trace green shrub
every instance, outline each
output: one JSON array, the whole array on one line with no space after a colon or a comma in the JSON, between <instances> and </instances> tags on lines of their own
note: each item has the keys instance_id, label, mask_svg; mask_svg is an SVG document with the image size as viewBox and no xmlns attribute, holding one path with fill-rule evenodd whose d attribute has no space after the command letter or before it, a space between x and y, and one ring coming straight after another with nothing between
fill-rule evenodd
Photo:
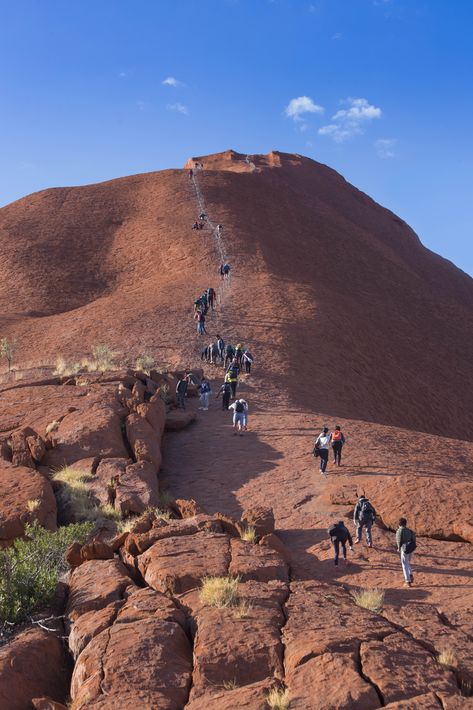
<instances>
[{"instance_id":1,"label":"green shrub","mask_svg":"<svg viewBox=\"0 0 473 710\"><path fill-rule=\"evenodd\" d=\"M0 551L0 623L17 623L27 618L29 614L47 605L54 595L59 576L69 569L63 555L68 547L74 540L84 544L94 528L90 523L82 524L75 524L60 528L57 532L46 531L36 522L25 527L26 539L16 539L12 547Z\"/></svg>"}]
</instances>

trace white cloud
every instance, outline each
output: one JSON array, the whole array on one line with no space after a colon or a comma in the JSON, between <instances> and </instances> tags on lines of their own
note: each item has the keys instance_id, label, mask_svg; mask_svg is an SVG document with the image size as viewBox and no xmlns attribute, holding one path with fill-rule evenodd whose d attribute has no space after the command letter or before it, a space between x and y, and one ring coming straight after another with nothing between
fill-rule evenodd
<instances>
[{"instance_id":1,"label":"white cloud","mask_svg":"<svg viewBox=\"0 0 473 710\"><path fill-rule=\"evenodd\" d=\"M308 113L313 113L320 114L324 112L324 108L314 103L314 102L310 97L304 96L291 99L285 110L286 116L293 118L293 120L297 122L302 120L301 115Z\"/></svg>"},{"instance_id":2,"label":"white cloud","mask_svg":"<svg viewBox=\"0 0 473 710\"><path fill-rule=\"evenodd\" d=\"M337 32L332 35L332 40L338 40L342 38L342 34L343 33Z\"/></svg>"},{"instance_id":3,"label":"white cloud","mask_svg":"<svg viewBox=\"0 0 473 710\"><path fill-rule=\"evenodd\" d=\"M118 74L119 79L120 78L126 78L128 75L128 73L123 71Z\"/></svg>"},{"instance_id":4,"label":"white cloud","mask_svg":"<svg viewBox=\"0 0 473 710\"><path fill-rule=\"evenodd\" d=\"M174 77L170 76L162 80L162 84L166 86L170 86L176 88L184 86L183 82L182 82Z\"/></svg>"},{"instance_id":5,"label":"white cloud","mask_svg":"<svg viewBox=\"0 0 473 710\"><path fill-rule=\"evenodd\" d=\"M166 105L166 109L170 111L175 111L185 115L188 115L189 111L188 112L188 107L178 102L179 103L169 104Z\"/></svg>"},{"instance_id":6,"label":"white cloud","mask_svg":"<svg viewBox=\"0 0 473 710\"><path fill-rule=\"evenodd\" d=\"M372 120L381 118L382 114L382 109L371 104L364 98L349 98L344 101L348 108L337 111L332 117L332 123L322 127L318 131L320 135L325 135L329 136L336 142L340 143L354 136L364 132L364 126Z\"/></svg>"},{"instance_id":7,"label":"white cloud","mask_svg":"<svg viewBox=\"0 0 473 710\"><path fill-rule=\"evenodd\" d=\"M396 139L377 139L374 144L377 152L378 157L382 159L387 159L394 158L396 154L395 151L395 147L397 142Z\"/></svg>"}]
</instances>

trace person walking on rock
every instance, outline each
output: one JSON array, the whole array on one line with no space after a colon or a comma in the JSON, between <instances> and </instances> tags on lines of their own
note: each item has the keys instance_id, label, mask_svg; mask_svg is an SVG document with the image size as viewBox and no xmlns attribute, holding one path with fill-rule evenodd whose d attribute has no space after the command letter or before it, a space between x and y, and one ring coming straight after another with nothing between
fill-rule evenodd
<instances>
[{"instance_id":1,"label":"person walking on rock","mask_svg":"<svg viewBox=\"0 0 473 710\"><path fill-rule=\"evenodd\" d=\"M217 364L217 360L219 356L219 351L218 344L215 342L209 346L210 350L210 362L213 364Z\"/></svg>"},{"instance_id":2,"label":"person walking on rock","mask_svg":"<svg viewBox=\"0 0 473 710\"><path fill-rule=\"evenodd\" d=\"M225 381L217 394L216 398L218 399L220 394L222 394L222 410L228 410L230 402L231 392L231 386L229 382Z\"/></svg>"},{"instance_id":3,"label":"person walking on rock","mask_svg":"<svg viewBox=\"0 0 473 710\"><path fill-rule=\"evenodd\" d=\"M206 345L203 349L201 353L201 360L204 361L204 360L207 361L209 360L209 348L212 346Z\"/></svg>"},{"instance_id":4,"label":"person walking on rock","mask_svg":"<svg viewBox=\"0 0 473 710\"><path fill-rule=\"evenodd\" d=\"M416 547L416 536L415 532L408 528L406 518L402 517L399 520L399 526L396 532L396 541L397 549L400 554L402 568L406 586L412 586L414 579L411 567L411 557Z\"/></svg>"},{"instance_id":5,"label":"person walking on rock","mask_svg":"<svg viewBox=\"0 0 473 710\"><path fill-rule=\"evenodd\" d=\"M185 398L187 394L188 384L188 376L186 372L185 375L179 379L176 388L177 403L177 407L180 408L185 409Z\"/></svg>"},{"instance_id":6,"label":"person walking on rock","mask_svg":"<svg viewBox=\"0 0 473 710\"><path fill-rule=\"evenodd\" d=\"M223 364L225 360L225 343L222 337L218 334L216 335L218 350L219 348L219 356L222 362Z\"/></svg>"},{"instance_id":7,"label":"person walking on rock","mask_svg":"<svg viewBox=\"0 0 473 710\"><path fill-rule=\"evenodd\" d=\"M211 389L210 384L207 378L203 377L201 382L200 389L200 400L201 406L198 408L208 412L209 406L209 398L211 393Z\"/></svg>"},{"instance_id":8,"label":"person walking on rock","mask_svg":"<svg viewBox=\"0 0 473 710\"><path fill-rule=\"evenodd\" d=\"M345 442L345 437L341 430L341 427L337 425L331 435L331 442L334 458L334 464L340 466L341 464L341 458L342 448Z\"/></svg>"},{"instance_id":9,"label":"person walking on rock","mask_svg":"<svg viewBox=\"0 0 473 710\"><path fill-rule=\"evenodd\" d=\"M316 440L313 452L314 456L318 456L320 459L320 473L325 476L328 461L330 440L331 436L327 427L324 427L323 431L319 435Z\"/></svg>"},{"instance_id":10,"label":"person walking on rock","mask_svg":"<svg viewBox=\"0 0 473 710\"><path fill-rule=\"evenodd\" d=\"M226 369L227 366L227 362L231 363L235 355L235 350L232 345L229 342L226 346L225 351L225 360L224 365Z\"/></svg>"},{"instance_id":11,"label":"person walking on rock","mask_svg":"<svg viewBox=\"0 0 473 710\"><path fill-rule=\"evenodd\" d=\"M250 353L248 349L245 349L242 356L242 364L244 365L246 374L250 374L251 372L251 367L253 363L253 357L251 353Z\"/></svg>"},{"instance_id":12,"label":"person walking on rock","mask_svg":"<svg viewBox=\"0 0 473 710\"><path fill-rule=\"evenodd\" d=\"M223 266L223 277L224 279L228 279L230 276L230 272L231 268L229 264L227 263L226 262Z\"/></svg>"},{"instance_id":13,"label":"person walking on rock","mask_svg":"<svg viewBox=\"0 0 473 710\"><path fill-rule=\"evenodd\" d=\"M229 382L231 387L231 394L232 398L236 398L236 394L238 379L238 370L235 368L231 368L227 373L225 377L225 381Z\"/></svg>"},{"instance_id":14,"label":"person walking on rock","mask_svg":"<svg viewBox=\"0 0 473 710\"><path fill-rule=\"evenodd\" d=\"M205 328L205 314L202 312L198 314L197 325L197 331L199 335L207 334L207 332Z\"/></svg>"},{"instance_id":15,"label":"person walking on rock","mask_svg":"<svg viewBox=\"0 0 473 710\"><path fill-rule=\"evenodd\" d=\"M246 401L242 399L238 399L228 408L234 410L233 417L233 422L234 436L239 431L240 436L243 436L243 432L245 425L245 414L248 408L248 405Z\"/></svg>"},{"instance_id":16,"label":"person walking on rock","mask_svg":"<svg viewBox=\"0 0 473 710\"><path fill-rule=\"evenodd\" d=\"M354 523L356 530L356 535L355 544L360 544L363 526L365 529L366 535L366 539L368 547L372 547L372 536L371 531L376 519L376 512L370 501L363 495L359 497L354 510Z\"/></svg>"},{"instance_id":17,"label":"person walking on rock","mask_svg":"<svg viewBox=\"0 0 473 710\"><path fill-rule=\"evenodd\" d=\"M337 567L339 558L339 549L341 544L342 548L343 558L346 564L348 564L347 555L346 544L348 541L350 550L353 551L353 543L351 535L344 523L344 521L339 521L328 528L328 532L334 551L334 563Z\"/></svg>"},{"instance_id":18,"label":"person walking on rock","mask_svg":"<svg viewBox=\"0 0 473 710\"><path fill-rule=\"evenodd\" d=\"M216 294L215 290L211 287L210 286L207 290L207 300L209 305L212 310L215 308Z\"/></svg>"}]
</instances>

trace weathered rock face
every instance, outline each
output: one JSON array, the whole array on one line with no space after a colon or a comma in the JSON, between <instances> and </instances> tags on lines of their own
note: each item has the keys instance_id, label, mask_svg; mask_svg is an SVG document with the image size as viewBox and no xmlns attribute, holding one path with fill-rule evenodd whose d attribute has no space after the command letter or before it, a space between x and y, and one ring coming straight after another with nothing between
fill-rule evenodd
<instances>
[{"instance_id":1,"label":"weathered rock face","mask_svg":"<svg viewBox=\"0 0 473 710\"><path fill-rule=\"evenodd\" d=\"M52 469L71 464L76 461L90 457L111 458L129 458L124 443L121 428L121 421L126 413L117 398L115 391L108 390L96 385L91 387L88 396L80 403L81 407L70 413L61 420L52 437L54 447L47 452L43 463Z\"/></svg>"},{"instance_id":2,"label":"weathered rock face","mask_svg":"<svg viewBox=\"0 0 473 710\"><path fill-rule=\"evenodd\" d=\"M242 513L241 522L243 527L253 527L258 538L274 533L275 527L274 514L272 508L269 508L261 506L256 506L246 510Z\"/></svg>"},{"instance_id":3,"label":"weathered rock face","mask_svg":"<svg viewBox=\"0 0 473 710\"><path fill-rule=\"evenodd\" d=\"M433 691L437 694L453 695L458 693L458 687L452 672L439 665L428 651L404 633L394 633L381 640L362 641L360 655L363 672L378 688L386 703L407 699Z\"/></svg>"},{"instance_id":4,"label":"weathered rock face","mask_svg":"<svg viewBox=\"0 0 473 710\"><path fill-rule=\"evenodd\" d=\"M200 532L193 535L187 535L180 537L171 537L159 540L139 557L139 569L148 585L161 592L170 592L174 594L180 594L198 586L203 576L226 576L230 561L230 551L229 540L226 535Z\"/></svg>"},{"instance_id":5,"label":"weathered rock face","mask_svg":"<svg viewBox=\"0 0 473 710\"><path fill-rule=\"evenodd\" d=\"M165 431L180 431L184 429L191 424L195 420L196 416L194 412L187 410L186 411L180 410L172 410L166 414Z\"/></svg>"},{"instance_id":6,"label":"weathered rock face","mask_svg":"<svg viewBox=\"0 0 473 710\"><path fill-rule=\"evenodd\" d=\"M115 502L116 488L122 477L125 472L127 466L131 464L131 460L123 458L106 458L101 460L97 467L93 480L88 485L94 496L101 505Z\"/></svg>"},{"instance_id":7,"label":"weathered rock face","mask_svg":"<svg viewBox=\"0 0 473 710\"><path fill-rule=\"evenodd\" d=\"M134 514L142 514L147 508L158 506L159 502L157 471L153 463L146 461L140 461L126 467L125 472L121 474L119 484L116 489L115 507L119 509L123 515Z\"/></svg>"},{"instance_id":8,"label":"weathered rock face","mask_svg":"<svg viewBox=\"0 0 473 710\"><path fill-rule=\"evenodd\" d=\"M75 569L71 575L68 601L66 609L66 618L72 623L87 612L103 608L113 602L122 600L128 587L135 587L123 564L117 560L92 560L84 563Z\"/></svg>"},{"instance_id":9,"label":"weathered rock face","mask_svg":"<svg viewBox=\"0 0 473 710\"><path fill-rule=\"evenodd\" d=\"M42 438L30 427L25 427L15 431L11 435L11 441L12 461L15 465L24 466L35 469L35 465L40 463L46 452L45 444Z\"/></svg>"},{"instance_id":10,"label":"weathered rock face","mask_svg":"<svg viewBox=\"0 0 473 710\"><path fill-rule=\"evenodd\" d=\"M266 700L271 684L266 681L249 684L246 684L240 687L233 687L231 682L226 688L214 688L203 695L193 699L185 706L189 710L221 710L224 708L235 708L247 710L268 710L268 704Z\"/></svg>"},{"instance_id":11,"label":"weathered rock face","mask_svg":"<svg viewBox=\"0 0 473 710\"><path fill-rule=\"evenodd\" d=\"M231 539L231 562L229 568L229 573L234 576L239 576L242 581L255 580L261 582L267 582L271 580L279 580L285 582L289 582L288 573L288 568L286 564L279 553L269 547L256 545L237 539Z\"/></svg>"},{"instance_id":12,"label":"weathered rock face","mask_svg":"<svg viewBox=\"0 0 473 710\"><path fill-rule=\"evenodd\" d=\"M126 429L128 440L132 449L137 462L151 462L154 466L157 473L161 464L161 457L160 440L152 427L145 418L136 414L132 414L128 416L126 423Z\"/></svg>"},{"instance_id":13,"label":"weathered rock face","mask_svg":"<svg viewBox=\"0 0 473 710\"><path fill-rule=\"evenodd\" d=\"M14 638L9 644L0 649L0 707L6 710L25 710L31 707L32 698L47 696L58 701L63 701L68 697L70 670L62 642L52 633L46 632L40 629L30 629Z\"/></svg>"},{"instance_id":14,"label":"weathered rock face","mask_svg":"<svg viewBox=\"0 0 473 710\"><path fill-rule=\"evenodd\" d=\"M1 460L0 465L0 546L7 544L15 538L24 535L24 524L37 520L44 527L49 530L56 530L56 500L50 483L43 475L32 469L24 466L17 466Z\"/></svg>"}]
</instances>

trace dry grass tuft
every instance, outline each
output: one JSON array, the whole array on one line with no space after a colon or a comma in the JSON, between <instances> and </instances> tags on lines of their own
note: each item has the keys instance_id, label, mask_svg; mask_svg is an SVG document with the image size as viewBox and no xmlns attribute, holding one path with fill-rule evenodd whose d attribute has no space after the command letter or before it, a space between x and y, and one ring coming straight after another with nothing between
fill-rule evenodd
<instances>
[{"instance_id":1,"label":"dry grass tuft","mask_svg":"<svg viewBox=\"0 0 473 710\"><path fill-rule=\"evenodd\" d=\"M69 363L61 356L57 358L55 368L53 374L57 376L67 376L65 377L76 375L80 371L81 367L81 363L77 362L73 363Z\"/></svg>"},{"instance_id":2,"label":"dry grass tuft","mask_svg":"<svg viewBox=\"0 0 473 710\"><path fill-rule=\"evenodd\" d=\"M256 544L257 540L255 527L251 526L250 526L242 530L240 534L240 538L245 541L254 544Z\"/></svg>"},{"instance_id":3,"label":"dry grass tuft","mask_svg":"<svg viewBox=\"0 0 473 710\"><path fill-rule=\"evenodd\" d=\"M235 680L231 680L233 681L224 681L222 685L223 689L229 691L235 690L235 689L239 687Z\"/></svg>"},{"instance_id":4,"label":"dry grass tuft","mask_svg":"<svg viewBox=\"0 0 473 710\"><path fill-rule=\"evenodd\" d=\"M273 710L288 710L290 706L288 690L281 688L274 688L267 694L267 703L269 707Z\"/></svg>"},{"instance_id":5,"label":"dry grass tuft","mask_svg":"<svg viewBox=\"0 0 473 710\"><path fill-rule=\"evenodd\" d=\"M36 512L39 508L41 504L41 503L40 499L35 498L37 499L31 499L27 501L27 507L28 511L32 513Z\"/></svg>"},{"instance_id":6,"label":"dry grass tuft","mask_svg":"<svg viewBox=\"0 0 473 710\"><path fill-rule=\"evenodd\" d=\"M93 479L93 476L87 472L67 466L56 471L53 475L53 479L62 484L57 493L59 507L73 517L76 522L89 521L97 518L97 508L90 497L89 492L85 484Z\"/></svg>"},{"instance_id":7,"label":"dry grass tuft","mask_svg":"<svg viewBox=\"0 0 473 710\"><path fill-rule=\"evenodd\" d=\"M97 514L109 520L113 520L118 522L122 521L122 514L120 509L114 508L112 504L108 503L97 508Z\"/></svg>"},{"instance_id":8,"label":"dry grass tuft","mask_svg":"<svg viewBox=\"0 0 473 710\"><path fill-rule=\"evenodd\" d=\"M145 353L138 356L135 362L135 369L140 370L144 372L149 375L150 370L154 369L155 365L155 359L150 353Z\"/></svg>"},{"instance_id":9,"label":"dry grass tuft","mask_svg":"<svg viewBox=\"0 0 473 710\"><path fill-rule=\"evenodd\" d=\"M442 665L451 668L456 668L458 665L458 659L453 649L449 648L442 649L437 658L438 662Z\"/></svg>"},{"instance_id":10,"label":"dry grass tuft","mask_svg":"<svg viewBox=\"0 0 473 710\"><path fill-rule=\"evenodd\" d=\"M383 607L385 594L383 590L372 588L370 589L360 589L352 592L353 598L356 604L361 607L377 613L379 613Z\"/></svg>"},{"instance_id":11,"label":"dry grass tuft","mask_svg":"<svg viewBox=\"0 0 473 710\"><path fill-rule=\"evenodd\" d=\"M252 604L247 601L248 600L240 599L233 609L233 616L238 619L247 618L250 614L253 608Z\"/></svg>"},{"instance_id":12,"label":"dry grass tuft","mask_svg":"<svg viewBox=\"0 0 473 710\"><path fill-rule=\"evenodd\" d=\"M238 585L240 581L240 577L233 577L228 576L224 577L203 577L200 593L200 599L204 604L218 608L235 607L238 601Z\"/></svg>"},{"instance_id":13,"label":"dry grass tuft","mask_svg":"<svg viewBox=\"0 0 473 710\"><path fill-rule=\"evenodd\" d=\"M60 424L59 420L54 420L54 421L47 425L45 430L45 434L47 435L57 430Z\"/></svg>"},{"instance_id":14,"label":"dry grass tuft","mask_svg":"<svg viewBox=\"0 0 473 710\"><path fill-rule=\"evenodd\" d=\"M92 368L101 372L114 369L117 353L112 351L107 345L102 344L98 344L91 347L93 360L89 365L89 369Z\"/></svg>"},{"instance_id":15,"label":"dry grass tuft","mask_svg":"<svg viewBox=\"0 0 473 710\"><path fill-rule=\"evenodd\" d=\"M125 519L120 519L117 523L117 532L120 534L127 532L130 532L141 516L136 515Z\"/></svg>"}]
</instances>

